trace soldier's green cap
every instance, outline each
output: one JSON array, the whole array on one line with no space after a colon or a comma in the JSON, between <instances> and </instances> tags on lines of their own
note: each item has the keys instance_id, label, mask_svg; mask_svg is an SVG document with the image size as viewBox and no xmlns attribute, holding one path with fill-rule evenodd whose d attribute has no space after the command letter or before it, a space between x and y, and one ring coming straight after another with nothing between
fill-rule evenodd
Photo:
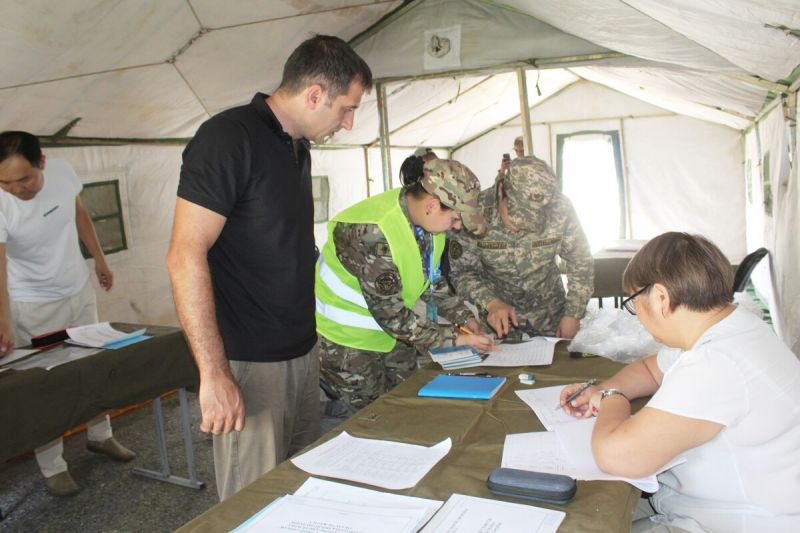
<instances>
[{"instance_id":1,"label":"soldier's green cap","mask_svg":"<svg viewBox=\"0 0 800 533\"><path fill-rule=\"evenodd\" d=\"M420 181L424 189L429 193L435 196L445 205L454 209L460 213L462 222L467 229L474 234L481 235L486 232L487 226L479 206L480 183L471 170L457 161L441 159L434 159L424 163L423 176Z\"/></svg>"}]
</instances>

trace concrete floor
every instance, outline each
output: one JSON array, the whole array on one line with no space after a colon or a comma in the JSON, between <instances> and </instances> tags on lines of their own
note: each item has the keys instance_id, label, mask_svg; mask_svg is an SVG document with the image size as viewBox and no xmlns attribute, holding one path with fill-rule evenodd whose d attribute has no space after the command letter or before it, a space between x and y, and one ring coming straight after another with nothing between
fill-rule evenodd
<instances>
[{"instance_id":1,"label":"concrete floor","mask_svg":"<svg viewBox=\"0 0 800 533\"><path fill-rule=\"evenodd\" d=\"M154 415L149 406L112 419L115 437L139 455L130 463L119 463L85 450L86 436L82 433L65 438L65 455L71 474L82 490L73 497L57 498L48 493L32 453L0 465L0 505L4 518L0 523L0 532L81 532L151 532L172 531L217 503L213 464L211 438L199 432L199 411L195 395L188 394L198 479L205 482L205 488L198 491L145 478L131 473L133 467L159 469L160 465L154 429ZM176 395L162 401L166 425L167 445L172 473L179 476L187 476L180 425L179 403Z\"/></svg>"}]
</instances>

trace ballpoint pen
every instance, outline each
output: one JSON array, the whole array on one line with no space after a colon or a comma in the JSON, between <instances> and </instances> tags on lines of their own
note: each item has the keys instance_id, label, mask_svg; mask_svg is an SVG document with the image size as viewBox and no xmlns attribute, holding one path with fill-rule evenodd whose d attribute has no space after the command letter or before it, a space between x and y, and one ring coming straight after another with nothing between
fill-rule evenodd
<instances>
[{"instance_id":1,"label":"ballpoint pen","mask_svg":"<svg viewBox=\"0 0 800 533\"><path fill-rule=\"evenodd\" d=\"M592 379L582 384L580 388L572 393L566 398L564 403L559 402L559 403L554 410L558 410L564 407L564 405L568 404L579 396L590 387L596 384L599 381L596 379Z\"/></svg>"},{"instance_id":2,"label":"ballpoint pen","mask_svg":"<svg viewBox=\"0 0 800 533\"><path fill-rule=\"evenodd\" d=\"M463 333L470 335L479 335L474 332L469 328L464 325L458 323L454 323L454 327L459 330ZM491 349L497 348L497 344L494 342L492 342L491 347ZM482 335L485 336L487 335Z\"/></svg>"}]
</instances>

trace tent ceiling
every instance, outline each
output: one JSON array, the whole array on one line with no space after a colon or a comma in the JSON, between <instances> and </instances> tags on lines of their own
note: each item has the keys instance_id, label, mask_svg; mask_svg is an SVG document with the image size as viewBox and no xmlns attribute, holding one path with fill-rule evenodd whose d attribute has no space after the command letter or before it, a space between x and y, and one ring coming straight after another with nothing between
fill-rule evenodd
<instances>
[{"instance_id":1,"label":"tent ceiling","mask_svg":"<svg viewBox=\"0 0 800 533\"><path fill-rule=\"evenodd\" d=\"M560 61L571 69L541 70L540 86L544 98L581 76L667 109L738 128L746 127L762 107L775 83L789 78L800 59L800 38L783 28L800 28L799 0L414 0L241 0L232 3L213 0L25 0L0 0L0 45L5 53L0 68L0 129L23 128L48 136L78 117L82 118L68 135L82 137L161 138L190 136L210 114L248 100L255 91L275 89L287 52L314 32L334 33L348 40L360 34L355 46L370 63L377 77L417 77L439 72L450 72L446 78L388 83L392 144L454 146L517 114L516 81L511 73L479 74L452 71L527 63L552 66ZM378 134L374 93L365 99L354 129L335 141L369 145ZM457 61L448 64L424 59L431 31L455 34L461 51ZM528 71L531 105L540 99L531 87L536 71ZM611 57L603 63L573 62L588 56Z\"/></svg>"}]
</instances>

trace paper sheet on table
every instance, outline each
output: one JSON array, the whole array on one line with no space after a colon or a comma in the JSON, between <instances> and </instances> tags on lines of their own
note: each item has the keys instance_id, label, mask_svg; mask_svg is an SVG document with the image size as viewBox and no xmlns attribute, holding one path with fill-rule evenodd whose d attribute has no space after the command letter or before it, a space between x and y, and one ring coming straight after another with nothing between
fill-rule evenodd
<instances>
[{"instance_id":1,"label":"paper sheet on table","mask_svg":"<svg viewBox=\"0 0 800 533\"><path fill-rule=\"evenodd\" d=\"M417 525L417 529L421 528L436 512L442 505L443 501L387 493L355 486L310 477L295 491L294 495L365 506L393 508L425 508L425 514Z\"/></svg>"},{"instance_id":2,"label":"paper sheet on table","mask_svg":"<svg viewBox=\"0 0 800 533\"><path fill-rule=\"evenodd\" d=\"M99 348L114 344L129 339L141 336L145 332L145 328L129 333L116 330L108 322L99 323L71 328L66 329L69 339L67 342L77 345Z\"/></svg>"},{"instance_id":3,"label":"paper sheet on table","mask_svg":"<svg viewBox=\"0 0 800 533\"><path fill-rule=\"evenodd\" d=\"M421 533L513 533L518 532L547 533L555 533L565 516L564 512L532 506L457 494L452 495Z\"/></svg>"},{"instance_id":4,"label":"paper sheet on table","mask_svg":"<svg viewBox=\"0 0 800 533\"><path fill-rule=\"evenodd\" d=\"M553 386L548 387L515 391L518 396L531 408L544 426L548 431L552 431L556 424L567 423L580 420L569 415L561 408L556 409L556 406L560 404L560 394L565 386Z\"/></svg>"},{"instance_id":5,"label":"paper sheet on table","mask_svg":"<svg viewBox=\"0 0 800 533\"><path fill-rule=\"evenodd\" d=\"M235 529L234 533L274 533L290 531L309 533L332 533L336 532L359 533L370 533L378 531L382 533L413 533L425 512L425 508L375 507L344 503L321 499L292 495L287 495L274 501Z\"/></svg>"},{"instance_id":6,"label":"paper sheet on table","mask_svg":"<svg viewBox=\"0 0 800 533\"><path fill-rule=\"evenodd\" d=\"M6 365L28 356L39 351L38 349L14 349L11 353L1 358L0 359L0 365Z\"/></svg>"},{"instance_id":7,"label":"paper sheet on table","mask_svg":"<svg viewBox=\"0 0 800 533\"><path fill-rule=\"evenodd\" d=\"M46 350L25 359L20 360L10 364L6 368L12 368L16 370L24 370L34 368L42 368L49 370L63 364L84 358L102 351L102 349L96 348L90 348L63 344L60 346Z\"/></svg>"},{"instance_id":8,"label":"paper sheet on table","mask_svg":"<svg viewBox=\"0 0 800 533\"><path fill-rule=\"evenodd\" d=\"M596 418L590 418L571 424L559 424L554 431L570 463L579 469L598 472L606 476L611 476L600 470L594 459L591 447L591 437ZM658 484L656 477L660 473L686 461L685 457L678 456L664 466L653 475L641 478L608 477L591 479L620 479L629 483L646 492L657 492Z\"/></svg>"},{"instance_id":9,"label":"paper sheet on table","mask_svg":"<svg viewBox=\"0 0 800 533\"><path fill-rule=\"evenodd\" d=\"M350 480L391 489L400 489L413 487L425 476L432 467L448 453L453 443L449 437L438 444L429 447L398 442L353 437L343 432L336 437L290 460L298 467L312 474Z\"/></svg>"},{"instance_id":10,"label":"paper sheet on table","mask_svg":"<svg viewBox=\"0 0 800 533\"><path fill-rule=\"evenodd\" d=\"M558 425L554 432L541 432L514 434L506 435L501 466L523 470L567 475L579 480L619 480L627 482L643 491L655 493L658 489L658 483L655 475L635 479L612 475L602 471L595 462L591 450L591 430L594 418L573 424ZM564 428L582 427L589 427L589 432L586 436L584 428L567 438L585 438L585 446L581 446L580 457L573 458L564 448L559 433Z\"/></svg>"},{"instance_id":11,"label":"paper sheet on table","mask_svg":"<svg viewBox=\"0 0 800 533\"><path fill-rule=\"evenodd\" d=\"M478 364L473 366L495 366L499 367L522 366L535 366L548 365L552 364L554 352L555 343L540 337L531 340L519 343L506 343L500 344L490 351L488 357Z\"/></svg>"}]
</instances>

